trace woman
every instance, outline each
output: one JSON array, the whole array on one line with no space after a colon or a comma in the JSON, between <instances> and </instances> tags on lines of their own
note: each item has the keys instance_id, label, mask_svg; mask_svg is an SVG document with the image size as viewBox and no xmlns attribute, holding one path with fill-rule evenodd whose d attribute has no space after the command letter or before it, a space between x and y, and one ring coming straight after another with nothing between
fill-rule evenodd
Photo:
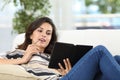
<instances>
[{"instance_id":1,"label":"woman","mask_svg":"<svg viewBox=\"0 0 120 80\"><path fill-rule=\"evenodd\" d=\"M18 46L18 50L17 48L16 51L10 52L7 56L8 59L0 59L0 63L3 64L19 64L27 71L36 75L45 80L85 80L120 80L120 69L119 65L120 57L116 56L115 59L112 56L108 50L103 46L98 46L94 48L91 50L77 62L73 68L71 68L71 65L69 59L67 59L63 60L66 68L64 69L60 63L58 63L60 69L57 70L48 68L49 58L50 60L50 54L54 44L57 40L55 26L50 18L46 17L41 17L43 18L40 18L31 23L27 30L25 35L25 39L24 43ZM13 58L15 59L10 59Z\"/></svg>"},{"instance_id":2,"label":"woman","mask_svg":"<svg viewBox=\"0 0 120 80\"><path fill-rule=\"evenodd\" d=\"M25 39L24 43L20 45L19 45L18 49L25 50L24 55L22 58L14 59L0 59L0 63L13 64L19 64L26 63L31 59L32 55L40 52L50 53L52 47L57 39L55 29L55 27L51 20L49 18L45 17L46 18L42 18L38 19L29 25L29 26L26 32ZM42 33L44 34L41 34ZM9 55L8 56L9 58Z\"/></svg>"},{"instance_id":3,"label":"woman","mask_svg":"<svg viewBox=\"0 0 120 80\"><path fill-rule=\"evenodd\" d=\"M57 38L56 33L55 26L52 21L52 20L47 17L45 17L37 19L34 21L29 25L27 31L26 29L25 39L24 43L18 46L18 47L15 51L11 52L9 52L6 56L6 58L2 59L0 59L0 63L3 64L20 64L25 70L38 76L44 76L42 75L47 76L44 78L50 78L48 79L52 78L50 76L57 78L57 76L59 76L58 72L56 71L58 70L51 70L53 69L48 70L48 65L47 67L49 60L51 51L55 42L56 42ZM53 73L54 72L56 73Z\"/></svg>"}]
</instances>

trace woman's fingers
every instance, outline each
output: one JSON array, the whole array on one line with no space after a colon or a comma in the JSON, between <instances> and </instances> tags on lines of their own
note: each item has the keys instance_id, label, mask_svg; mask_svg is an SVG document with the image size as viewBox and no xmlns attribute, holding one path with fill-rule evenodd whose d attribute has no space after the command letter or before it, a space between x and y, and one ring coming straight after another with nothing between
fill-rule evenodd
<instances>
[{"instance_id":1,"label":"woman's fingers","mask_svg":"<svg viewBox=\"0 0 120 80\"><path fill-rule=\"evenodd\" d=\"M67 58L63 60L65 65L66 70L69 70L67 71L71 70L71 64L69 59Z\"/></svg>"},{"instance_id":2,"label":"woman's fingers","mask_svg":"<svg viewBox=\"0 0 120 80\"><path fill-rule=\"evenodd\" d=\"M39 52L40 52L39 47L33 44L31 44L27 47L26 52L31 54L35 54Z\"/></svg>"},{"instance_id":3,"label":"woman's fingers","mask_svg":"<svg viewBox=\"0 0 120 80\"><path fill-rule=\"evenodd\" d=\"M68 65L69 67L67 60L65 58L63 61L65 65L65 69L68 70L69 70L69 69Z\"/></svg>"},{"instance_id":4,"label":"woman's fingers","mask_svg":"<svg viewBox=\"0 0 120 80\"><path fill-rule=\"evenodd\" d=\"M57 69L59 73L61 73L62 76L66 75L66 71L65 70L61 64L62 63L58 63L58 64L60 68L61 69Z\"/></svg>"},{"instance_id":5,"label":"woman's fingers","mask_svg":"<svg viewBox=\"0 0 120 80\"><path fill-rule=\"evenodd\" d=\"M58 72L62 73L60 74L62 75L66 75L71 69L71 64L69 59L68 58L63 60L65 67L65 68L60 64L62 63L58 63L58 64L60 68L59 70L58 68Z\"/></svg>"},{"instance_id":6,"label":"woman's fingers","mask_svg":"<svg viewBox=\"0 0 120 80\"><path fill-rule=\"evenodd\" d=\"M62 63L58 63L59 66L62 71L64 71L64 69L62 65L60 64Z\"/></svg>"},{"instance_id":7,"label":"woman's fingers","mask_svg":"<svg viewBox=\"0 0 120 80\"><path fill-rule=\"evenodd\" d=\"M71 66L72 67L69 59L67 57L66 61L67 59L68 69L69 70L71 70Z\"/></svg>"}]
</instances>

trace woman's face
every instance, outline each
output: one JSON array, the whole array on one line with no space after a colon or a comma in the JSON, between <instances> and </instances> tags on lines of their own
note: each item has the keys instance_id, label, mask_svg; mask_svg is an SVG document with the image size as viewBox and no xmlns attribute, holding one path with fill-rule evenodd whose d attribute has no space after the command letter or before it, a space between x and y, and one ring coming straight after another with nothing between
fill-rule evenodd
<instances>
[{"instance_id":1,"label":"woman's face","mask_svg":"<svg viewBox=\"0 0 120 80\"><path fill-rule=\"evenodd\" d=\"M48 23L46 22L44 23L35 30L33 32L31 36L30 37L32 40L32 44L36 44L39 48L44 49L47 47L51 39L53 30L51 25Z\"/></svg>"}]
</instances>

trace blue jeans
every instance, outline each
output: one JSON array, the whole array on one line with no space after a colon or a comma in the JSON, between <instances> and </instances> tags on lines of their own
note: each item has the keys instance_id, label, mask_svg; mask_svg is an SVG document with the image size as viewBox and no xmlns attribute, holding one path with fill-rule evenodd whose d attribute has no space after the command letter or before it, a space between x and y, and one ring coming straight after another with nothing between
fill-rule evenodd
<instances>
[{"instance_id":1,"label":"blue jeans","mask_svg":"<svg viewBox=\"0 0 120 80\"><path fill-rule=\"evenodd\" d=\"M70 72L60 79L61 80L120 80L120 67L117 61L116 60L104 46L100 45L92 49L84 56L76 63L70 71ZM99 74L97 77L98 72ZM118 58L117 59L118 61ZM119 59L120 61L120 58Z\"/></svg>"}]
</instances>

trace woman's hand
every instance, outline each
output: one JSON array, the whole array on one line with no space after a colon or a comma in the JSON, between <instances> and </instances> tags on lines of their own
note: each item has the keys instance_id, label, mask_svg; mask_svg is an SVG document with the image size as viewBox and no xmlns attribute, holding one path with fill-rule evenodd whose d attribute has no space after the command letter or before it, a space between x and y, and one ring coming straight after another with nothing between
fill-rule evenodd
<instances>
[{"instance_id":1,"label":"woman's hand","mask_svg":"<svg viewBox=\"0 0 120 80\"><path fill-rule=\"evenodd\" d=\"M65 70L63 67L60 62L59 64L58 62L58 64L60 68L59 70L58 68L58 72L60 72L62 76L66 75L71 69L71 64L69 59L67 58L68 59L64 59L63 61L65 65Z\"/></svg>"},{"instance_id":2,"label":"woman's hand","mask_svg":"<svg viewBox=\"0 0 120 80\"><path fill-rule=\"evenodd\" d=\"M40 52L40 48L35 44L32 44L28 45L28 46L26 50L22 59L23 59L24 63L27 63L31 58L33 54L38 54Z\"/></svg>"},{"instance_id":3,"label":"woman's hand","mask_svg":"<svg viewBox=\"0 0 120 80\"><path fill-rule=\"evenodd\" d=\"M40 52L39 47L34 44L30 44L30 46L29 44L25 52L25 53L30 54L32 55L37 53Z\"/></svg>"},{"instance_id":4,"label":"woman's hand","mask_svg":"<svg viewBox=\"0 0 120 80\"><path fill-rule=\"evenodd\" d=\"M33 55L34 54L41 52L43 52L43 49L40 49L39 45L38 47L37 44L39 41L39 40L29 45L28 46L25 52L25 53Z\"/></svg>"}]
</instances>

